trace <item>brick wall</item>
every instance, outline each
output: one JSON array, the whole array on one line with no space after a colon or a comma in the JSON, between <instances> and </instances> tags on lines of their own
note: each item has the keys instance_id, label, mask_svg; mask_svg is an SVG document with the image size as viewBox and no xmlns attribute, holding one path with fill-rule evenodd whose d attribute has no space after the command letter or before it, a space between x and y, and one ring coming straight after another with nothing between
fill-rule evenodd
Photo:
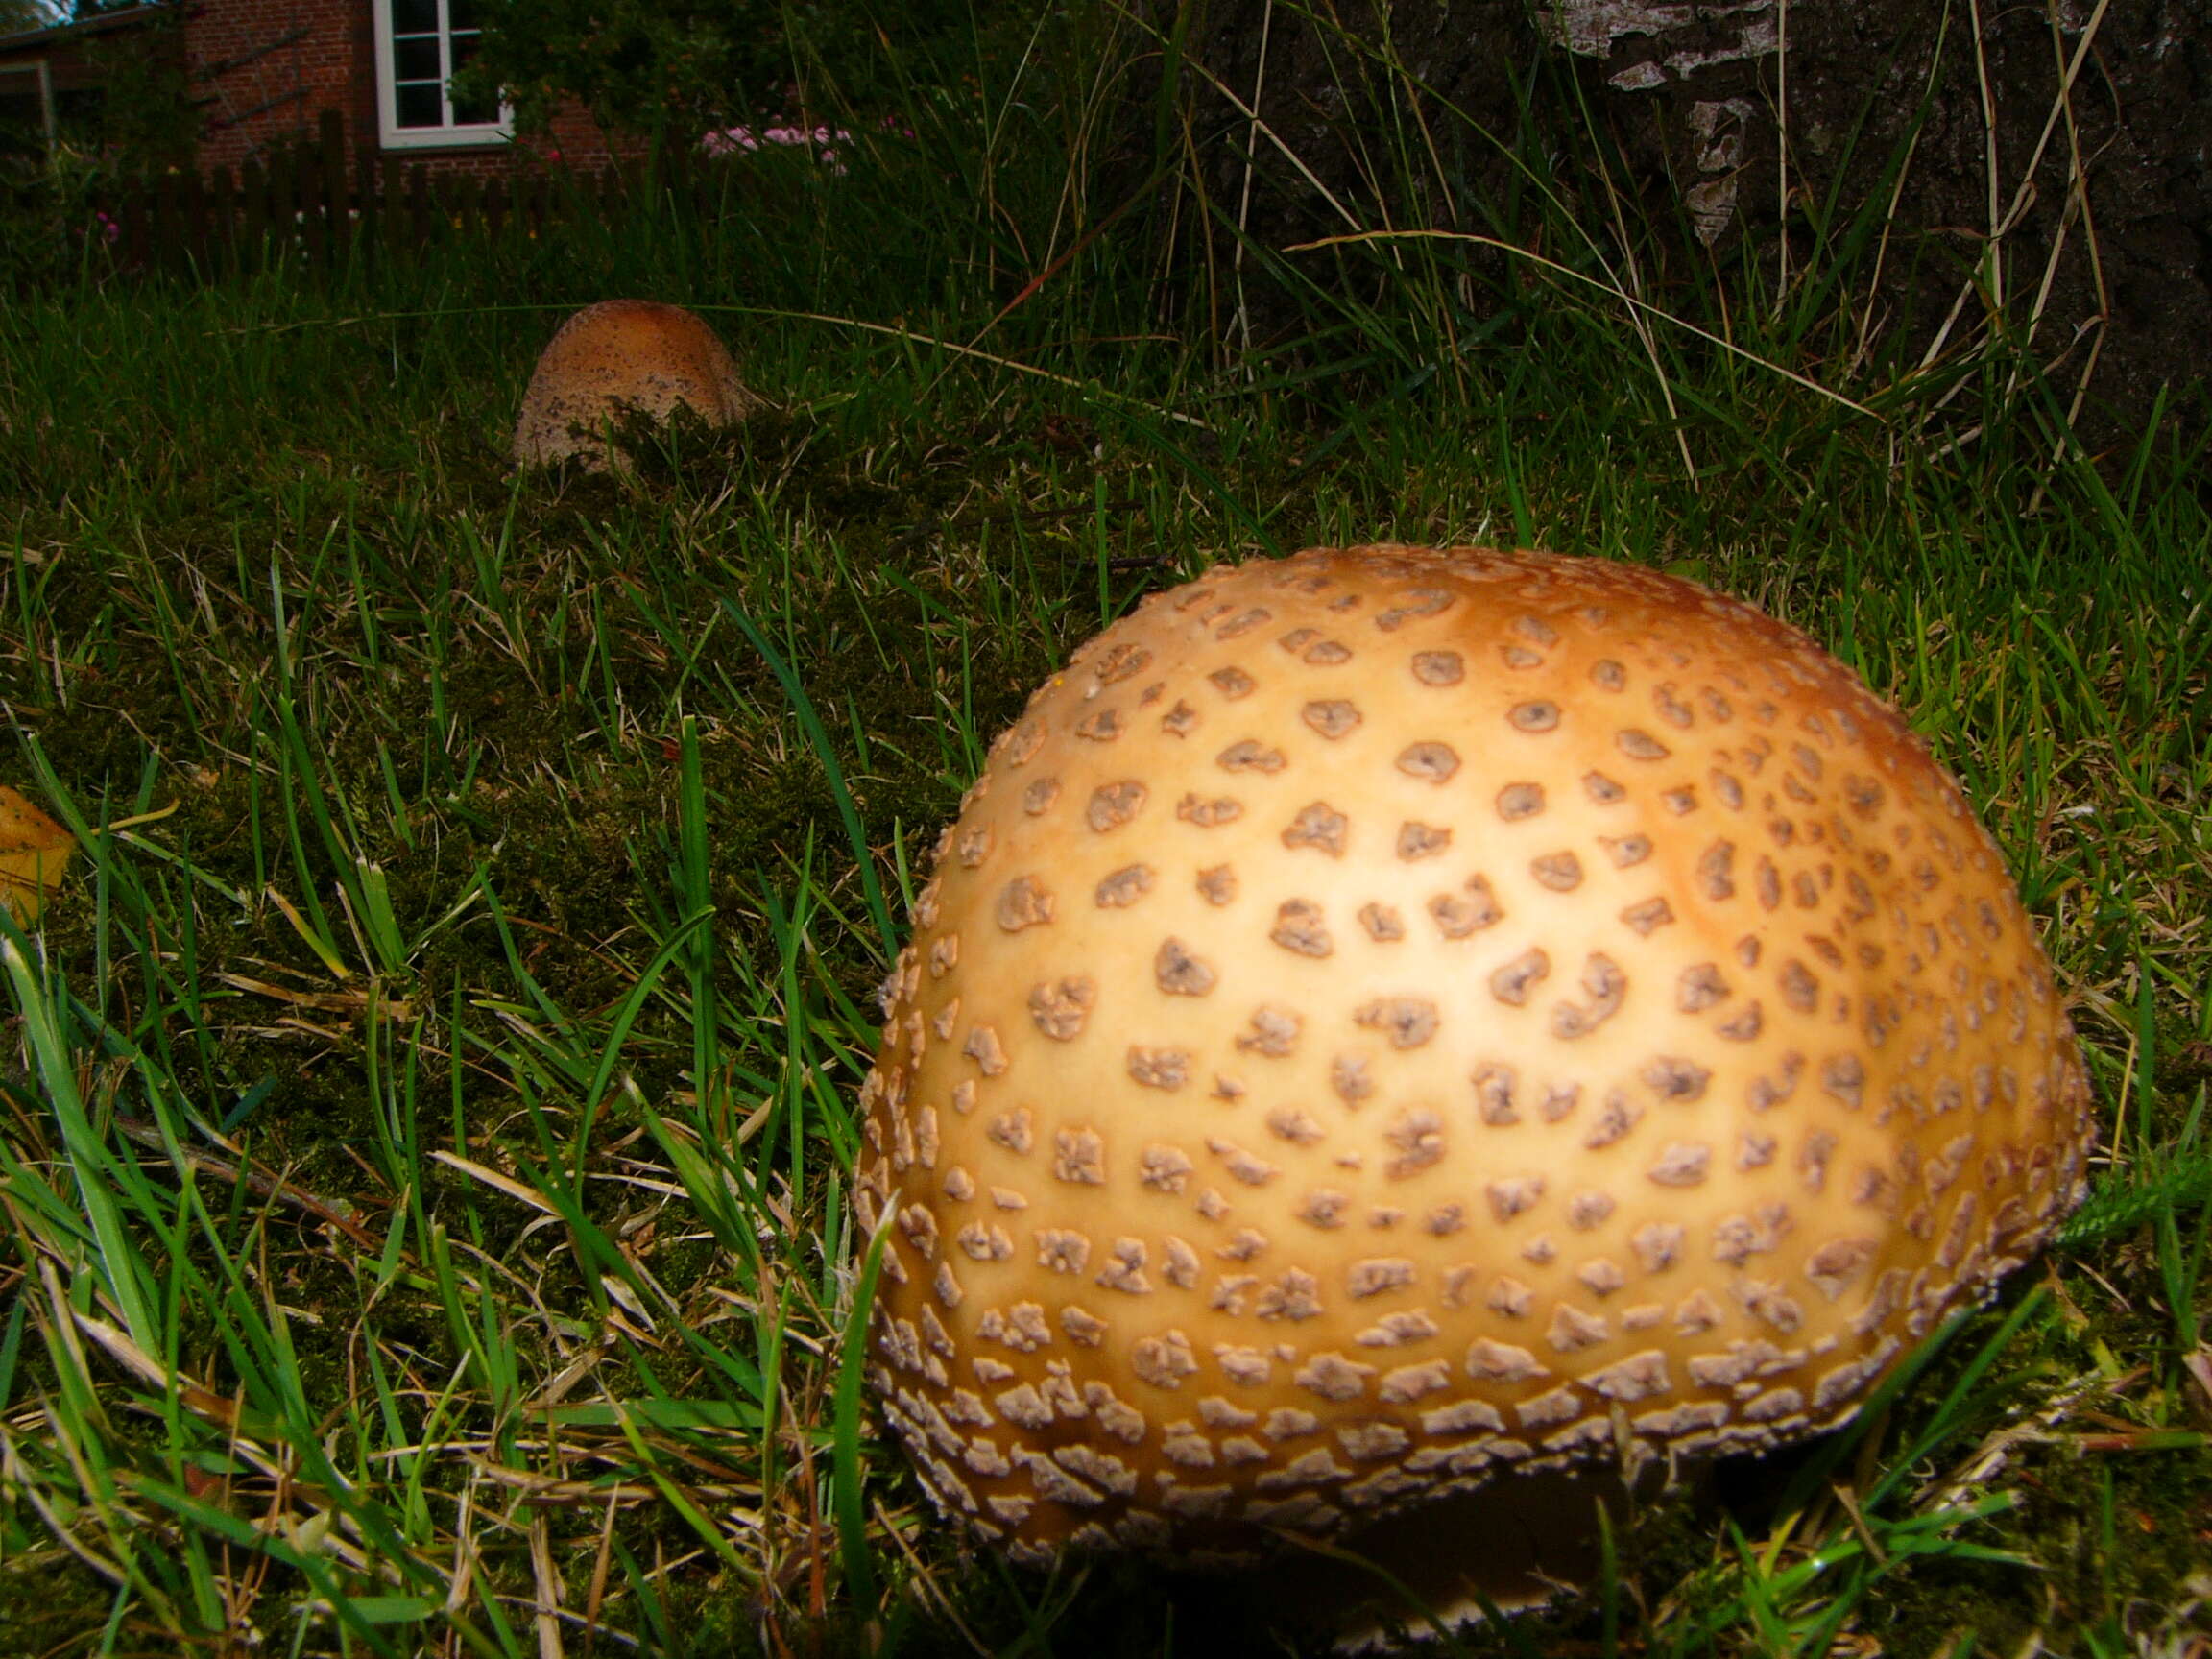
<instances>
[{"instance_id":1,"label":"brick wall","mask_svg":"<svg viewBox=\"0 0 2212 1659\"><path fill-rule=\"evenodd\" d=\"M351 147L374 152L379 134L373 7L384 0L197 0L185 13L184 33L195 95L205 101L198 161L203 170L240 164L296 141L312 139L324 109L341 112ZM589 168L643 152L637 140L617 138L612 142L579 108L559 110L548 135L530 144L480 143L391 151L397 159L442 174L492 175L557 156L565 165Z\"/></svg>"}]
</instances>

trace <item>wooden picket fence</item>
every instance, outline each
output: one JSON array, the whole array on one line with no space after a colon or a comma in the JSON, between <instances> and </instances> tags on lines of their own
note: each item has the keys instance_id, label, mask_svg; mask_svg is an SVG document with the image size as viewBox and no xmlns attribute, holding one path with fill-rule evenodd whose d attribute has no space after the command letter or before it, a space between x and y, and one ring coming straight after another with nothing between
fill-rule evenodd
<instances>
[{"instance_id":1,"label":"wooden picket fence","mask_svg":"<svg viewBox=\"0 0 2212 1659\"><path fill-rule=\"evenodd\" d=\"M349 156L340 113L325 111L316 137L233 170L221 166L208 175L179 171L126 187L110 211L113 256L127 270L211 278L278 263L329 271L365 257L408 258L433 242L511 235L540 236L583 217L616 223L651 191L708 210L731 183L724 170L690 162L679 153L650 164L641 161L597 170L485 177L433 171L418 161L367 150Z\"/></svg>"}]
</instances>

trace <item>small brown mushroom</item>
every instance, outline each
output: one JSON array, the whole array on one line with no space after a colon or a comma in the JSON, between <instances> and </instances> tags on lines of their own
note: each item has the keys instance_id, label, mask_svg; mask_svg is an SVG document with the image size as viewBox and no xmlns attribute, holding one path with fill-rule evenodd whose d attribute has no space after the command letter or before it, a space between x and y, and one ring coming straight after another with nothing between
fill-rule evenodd
<instances>
[{"instance_id":1,"label":"small brown mushroom","mask_svg":"<svg viewBox=\"0 0 2212 1659\"><path fill-rule=\"evenodd\" d=\"M1623 565L1523 552L1369 547L1223 568L1145 604L1086 646L1000 739L941 847L887 995L855 1196L862 1223L887 1228L869 1376L940 1505L1022 1561L1105 1545L1236 1558L1284 1530L1329 1536L1499 1479L1767 1446L1840 1424L1916 1342L2037 1247L2081 1194L2090 1096L2065 1009L1996 849L1941 766L1858 678L1794 630L1707 589Z\"/></svg>"},{"instance_id":2,"label":"small brown mushroom","mask_svg":"<svg viewBox=\"0 0 2212 1659\"><path fill-rule=\"evenodd\" d=\"M681 404L713 427L736 422L757 406L721 340L700 317L681 307L644 301L612 300L589 305L566 320L541 353L521 404L513 445L518 465L541 466L574 457L594 470L623 464L611 440L611 426L628 413L665 422Z\"/></svg>"},{"instance_id":3,"label":"small brown mushroom","mask_svg":"<svg viewBox=\"0 0 2212 1659\"><path fill-rule=\"evenodd\" d=\"M0 785L0 903L7 907L20 926L29 926L38 919L49 894L60 884L64 869L77 848L73 835L14 788Z\"/></svg>"}]
</instances>

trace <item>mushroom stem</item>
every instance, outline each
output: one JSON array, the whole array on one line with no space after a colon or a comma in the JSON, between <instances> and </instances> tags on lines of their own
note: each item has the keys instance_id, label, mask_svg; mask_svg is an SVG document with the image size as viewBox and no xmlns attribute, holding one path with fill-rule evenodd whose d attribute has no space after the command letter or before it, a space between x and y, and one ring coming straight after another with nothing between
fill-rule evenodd
<instances>
[{"instance_id":1,"label":"mushroom stem","mask_svg":"<svg viewBox=\"0 0 2212 1659\"><path fill-rule=\"evenodd\" d=\"M1455 1494L1386 1518L1330 1546L1306 1544L1256 1571L1253 1583L1263 1602L1278 1607L1286 1626L1329 1631L1334 1651L1345 1654L1385 1651L1403 1637L1422 1637L1478 1623L1493 1612L1515 1615L1597 1585L1603 1573L1604 1531L1617 1541L1629 1534L1642 1509L1670 1489L1659 1465L1648 1463L1632 1484L1613 1466L1593 1466L1542 1472L1476 1492ZM1709 1465L1695 1459L1678 1472L1676 1488L1699 1500L1708 1486Z\"/></svg>"}]
</instances>

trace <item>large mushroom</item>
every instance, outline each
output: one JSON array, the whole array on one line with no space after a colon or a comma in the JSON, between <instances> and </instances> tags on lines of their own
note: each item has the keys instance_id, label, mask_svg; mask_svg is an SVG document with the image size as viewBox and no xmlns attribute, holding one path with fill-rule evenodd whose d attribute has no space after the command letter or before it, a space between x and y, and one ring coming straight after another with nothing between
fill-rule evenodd
<instances>
[{"instance_id":1,"label":"large mushroom","mask_svg":"<svg viewBox=\"0 0 2212 1659\"><path fill-rule=\"evenodd\" d=\"M522 466L543 466L571 458L595 470L621 463L611 441L612 428L627 415L664 423L683 405L710 426L725 426L743 419L756 405L722 341L701 318L683 307L637 300L610 300L586 307L567 318L541 353L521 404L514 439L515 459Z\"/></svg>"},{"instance_id":2,"label":"large mushroom","mask_svg":"<svg viewBox=\"0 0 2212 1659\"><path fill-rule=\"evenodd\" d=\"M1792 629L1705 589L1623 565L1526 552L1375 546L1226 567L1149 601L1087 645L1002 736L943 841L887 994L882 1047L866 1088L858 1216L885 1232L869 1376L941 1507L1024 1562L1106 1545L1232 1559L1284 1531L1331 1536L1432 1499L1528 1474L1767 1447L1839 1425L1915 1342L2035 1249L2081 1194L2090 1097L2067 1016L1997 850L1942 767L1849 670Z\"/></svg>"}]
</instances>

